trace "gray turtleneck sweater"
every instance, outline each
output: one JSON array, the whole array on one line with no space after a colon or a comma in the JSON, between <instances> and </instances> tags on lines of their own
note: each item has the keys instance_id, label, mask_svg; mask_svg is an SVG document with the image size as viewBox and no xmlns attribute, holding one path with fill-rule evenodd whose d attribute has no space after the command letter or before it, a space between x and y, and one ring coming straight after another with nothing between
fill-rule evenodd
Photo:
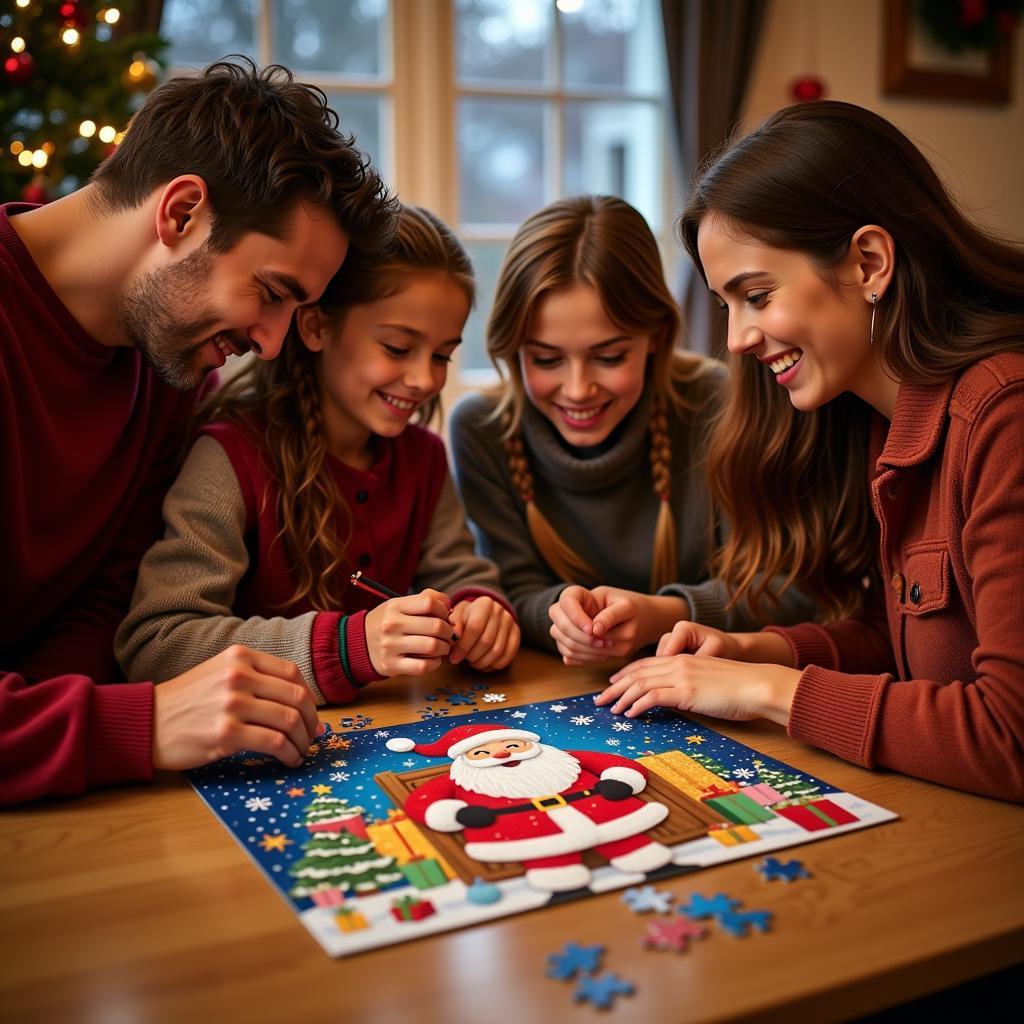
<instances>
[{"instance_id":1,"label":"gray turtleneck sweater","mask_svg":"<svg viewBox=\"0 0 1024 1024\"><path fill-rule=\"evenodd\" d=\"M535 502L556 530L597 573L604 584L649 593L655 527L659 505L653 488L648 452L648 428L651 396L649 388L615 433L613 444L585 453L567 446L553 425L527 401L520 430L535 480ZM504 590L513 605L527 644L553 651L548 610L567 584L556 576L531 541L524 506L515 489L496 422L487 422L496 401L481 394L466 395L451 412L450 436L457 481L482 554L499 564ZM691 620L729 631L756 630L764 624L742 603L727 611L728 591L720 580L708 578L708 562L719 537L711 515L711 503L702 465L704 411L715 405L723 383L723 373L715 371L686 386L685 397L699 412L670 412L672 507L678 530L678 582L662 588L657 593L682 597L689 605ZM791 589L771 615L771 622L786 624L813 620L817 608Z\"/></svg>"}]
</instances>

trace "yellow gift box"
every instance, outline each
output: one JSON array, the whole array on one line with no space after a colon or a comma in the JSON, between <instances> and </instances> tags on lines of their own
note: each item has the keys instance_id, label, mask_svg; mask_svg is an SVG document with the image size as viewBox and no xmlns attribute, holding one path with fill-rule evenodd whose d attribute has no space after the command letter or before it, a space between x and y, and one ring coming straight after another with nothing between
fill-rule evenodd
<instances>
[{"instance_id":1,"label":"yellow gift box","mask_svg":"<svg viewBox=\"0 0 1024 1024\"><path fill-rule=\"evenodd\" d=\"M736 824L727 828L715 827L709 829L708 834L724 846L734 846L743 843L757 841L760 837L748 825Z\"/></svg>"},{"instance_id":2,"label":"yellow gift box","mask_svg":"<svg viewBox=\"0 0 1024 1024\"><path fill-rule=\"evenodd\" d=\"M391 809L386 820L377 822L367 827L368 836L381 855L392 857L400 867L414 860L435 859L448 879L455 878L454 872L424 836L402 811Z\"/></svg>"},{"instance_id":3,"label":"yellow gift box","mask_svg":"<svg viewBox=\"0 0 1024 1024\"><path fill-rule=\"evenodd\" d=\"M339 929L344 932L350 932L367 928L368 924L364 915L359 911L352 908L344 908L337 911L335 915L336 922Z\"/></svg>"}]
</instances>

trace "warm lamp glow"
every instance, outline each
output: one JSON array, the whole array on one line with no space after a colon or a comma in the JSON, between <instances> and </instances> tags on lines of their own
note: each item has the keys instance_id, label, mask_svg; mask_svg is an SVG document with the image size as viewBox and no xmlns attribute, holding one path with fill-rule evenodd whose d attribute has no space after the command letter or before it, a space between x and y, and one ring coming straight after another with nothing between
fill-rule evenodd
<instances>
[{"instance_id":1,"label":"warm lamp glow","mask_svg":"<svg viewBox=\"0 0 1024 1024\"><path fill-rule=\"evenodd\" d=\"M18 161L21 166L27 167L32 165L33 161L33 155L32 151L26 149L18 154Z\"/></svg>"},{"instance_id":2,"label":"warm lamp glow","mask_svg":"<svg viewBox=\"0 0 1024 1024\"><path fill-rule=\"evenodd\" d=\"M120 12L117 8L110 8L104 11L103 11L101 15L104 21L109 25L113 25L119 20Z\"/></svg>"},{"instance_id":3,"label":"warm lamp glow","mask_svg":"<svg viewBox=\"0 0 1024 1024\"><path fill-rule=\"evenodd\" d=\"M10 151L12 155L17 156L23 152L25 148L23 143L19 140L15 140L10 145Z\"/></svg>"},{"instance_id":4,"label":"warm lamp glow","mask_svg":"<svg viewBox=\"0 0 1024 1024\"><path fill-rule=\"evenodd\" d=\"M35 151L31 154L31 164L38 169L45 167L49 159L47 154L44 150L40 149Z\"/></svg>"},{"instance_id":5,"label":"warm lamp glow","mask_svg":"<svg viewBox=\"0 0 1024 1024\"><path fill-rule=\"evenodd\" d=\"M96 123L89 119L82 121L79 130L79 134L85 138L91 138L96 132Z\"/></svg>"},{"instance_id":6,"label":"warm lamp glow","mask_svg":"<svg viewBox=\"0 0 1024 1024\"><path fill-rule=\"evenodd\" d=\"M105 125L99 129L98 136L101 141L105 143L112 143L117 133L115 128L109 125Z\"/></svg>"},{"instance_id":7,"label":"warm lamp glow","mask_svg":"<svg viewBox=\"0 0 1024 1024\"><path fill-rule=\"evenodd\" d=\"M20 53L24 51L26 46L25 41L22 37L16 36L11 41L10 48L15 53Z\"/></svg>"},{"instance_id":8,"label":"warm lamp glow","mask_svg":"<svg viewBox=\"0 0 1024 1024\"><path fill-rule=\"evenodd\" d=\"M61 35L61 39L66 45L71 46L77 45L80 37L78 30L72 27L69 27L64 29Z\"/></svg>"}]
</instances>

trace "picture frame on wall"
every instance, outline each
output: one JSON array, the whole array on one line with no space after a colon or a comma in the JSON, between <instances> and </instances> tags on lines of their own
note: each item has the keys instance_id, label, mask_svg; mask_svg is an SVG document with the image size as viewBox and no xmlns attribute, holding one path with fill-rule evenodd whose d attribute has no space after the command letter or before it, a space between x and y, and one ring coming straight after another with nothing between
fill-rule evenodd
<instances>
[{"instance_id":1,"label":"picture frame on wall","mask_svg":"<svg viewBox=\"0 0 1024 1024\"><path fill-rule=\"evenodd\" d=\"M932 39L916 14L914 0L885 0L883 87L886 95L909 96L982 104L1001 105L1010 102L1015 30L1008 31L990 50L966 50L960 53L948 52Z\"/></svg>"}]
</instances>

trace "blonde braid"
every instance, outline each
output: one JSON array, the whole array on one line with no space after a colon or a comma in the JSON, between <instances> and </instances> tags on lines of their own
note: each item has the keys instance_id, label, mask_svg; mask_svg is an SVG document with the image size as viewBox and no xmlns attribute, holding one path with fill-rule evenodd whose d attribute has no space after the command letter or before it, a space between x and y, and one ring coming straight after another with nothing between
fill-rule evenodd
<instances>
[{"instance_id":1,"label":"blonde braid","mask_svg":"<svg viewBox=\"0 0 1024 1024\"><path fill-rule=\"evenodd\" d=\"M649 455L653 487L659 501L659 506L654 539L650 588L654 592L677 579L678 573L677 532L671 505L671 449L668 428L667 401L661 393L655 393L652 404L649 428L650 436Z\"/></svg>"},{"instance_id":2,"label":"blonde braid","mask_svg":"<svg viewBox=\"0 0 1024 1024\"><path fill-rule=\"evenodd\" d=\"M597 573L560 536L535 503L534 480L520 432L516 430L503 441L513 484L525 507L528 530L537 549L556 575L566 582L594 586L598 581ZM510 417L506 416L506 429L511 422Z\"/></svg>"}]
</instances>

